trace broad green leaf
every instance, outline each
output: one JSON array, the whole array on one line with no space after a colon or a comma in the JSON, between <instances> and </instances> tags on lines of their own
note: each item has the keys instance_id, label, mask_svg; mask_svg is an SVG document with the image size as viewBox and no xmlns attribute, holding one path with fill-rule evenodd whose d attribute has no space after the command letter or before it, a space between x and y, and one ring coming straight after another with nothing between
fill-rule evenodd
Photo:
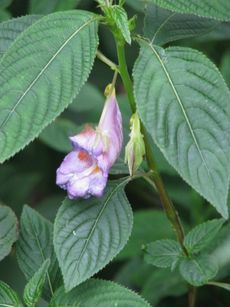
<instances>
[{"instance_id":1,"label":"broad green leaf","mask_svg":"<svg viewBox=\"0 0 230 307\"><path fill-rule=\"evenodd\" d=\"M60 208L56 217L54 227L54 245L56 253L63 276L66 290L70 290L92 276L105 266L116 256L126 243L131 233L132 225L132 211L124 192L124 187L127 181L118 182L116 181L108 184L106 189L105 194L102 198L91 198L88 200L79 200L73 201L66 199Z\"/></svg>"},{"instance_id":2,"label":"broad green leaf","mask_svg":"<svg viewBox=\"0 0 230 307\"><path fill-rule=\"evenodd\" d=\"M5 283L1 281L0 282L0 306L3 307L23 307L23 305L20 300L16 292L9 286Z\"/></svg>"},{"instance_id":3,"label":"broad green leaf","mask_svg":"<svg viewBox=\"0 0 230 307\"><path fill-rule=\"evenodd\" d=\"M39 20L42 16L38 15L26 15L28 16L23 16L18 18L14 18L4 22L0 23L0 57L2 57L16 38L18 37L18 35L35 22Z\"/></svg>"},{"instance_id":4,"label":"broad green leaf","mask_svg":"<svg viewBox=\"0 0 230 307\"><path fill-rule=\"evenodd\" d=\"M98 40L96 31L97 29L97 18L94 14L83 11L68 11L55 13L42 18L23 32L10 47L7 52L2 58L0 72L0 94L1 98L0 107L0 162L4 161L26 146L31 141L54 119L61 113L68 104L70 104L88 77L93 64L96 52Z\"/></svg>"},{"instance_id":5,"label":"broad green leaf","mask_svg":"<svg viewBox=\"0 0 230 307\"><path fill-rule=\"evenodd\" d=\"M186 281L192 285L197 286L201 286L207 283L208 281L216 276L218 269L218 268L215 261L212 257L204 255L190 259L186 258L184 258L180 263L180 272L183 277Z\"/></svg>"},{"instance_id":6,"label":"broad green leaf","mask_svg":"<svg viewBox=\"0 0 230 307\"><path fill-rule=\"evenodd\" d=\"M227 198L230 172L230 103L230 93L217 68L201 53L193 49L181 47L174 47L165 49L146 43L142 43L141 51L134 68L134 87L138 111L146 128L168 161L191 186L211 203L223 217L228 218Z\"/></svg>"},{"instance_id":7,"label":"broad green leaf","mask_svg":"<svg viewBox=\"0 0 230 307\"><path fill-rule=\"evenodd\" d=\"M197 0L173 0L175 1L167 0L149 0L153 3L163 8L174 11L179 13L183 13L194 14L200 16L211 18L219 20L226 21L230 20L230 2L225 0L201 0L203 1Z\"/></svg>"},{"instance_id":8,"label":"broad green leaf","mask_svg":"<svg viewBox=\"0 0 230 307\"><path fill-rule=\"evenodd\" d=\"M141 294L146 300L150 302L152 306L158 306L160 300L166 297L177 297L182 295L187 292L187 285L186 283L177 270L173 271L167 269L161 270L163 269L156 269L145 281L142 289Z\"/></svg>"},{"instance_id":9,"label":"broad green leaf","mask_svg":"<svg viewBox=\"0 0 230 307\"><path fill-rule=\"evenodd\" d=\"M49 267L50 263L50 259L46 259L45 261L39 269L33 276L29 281L25 287L23 295L24 301L28 307L35 307L39 300L41 296L47 275L47 271Z\"/></svg>"},{"instance_id":10,"label":"broad green leaf","mask_svg":"<svg viewBox=\"0 0 230 307\"><path fill-rule=\"evenodd\" d=\"M46 259L50 259L51 262L48 273L49 282L47 281L44 288L45 292L44 293L46 298L50 298L52 296L50 292L54 291L60 286L61 281L61 277L54 251L53 246L53 233L52 235L53 228L51 223L30 207L25 206L23 210L22 215L20 221L20 227L21 227L19 239L17 243L17 248L16 250L18 263L20 268L24 274L27 280L31 279L33 276L40 268ZM50 289L50 284L53 290Z\"/></svg>"},{"instance_id":11,"label":"broad green leaf","mask_svg":"<svg viewBox=\"0 0 230 307\"><path fill-rule=\"evenodd\" d=\"M207 285L210 285L222 288L228 291L230 291L230 284L221 282L208 282Z\"/></svg>"},{"instance_id":12,"label":"broad green leaf","mask_svg":"<svg viewBox=\"0 0 230 307\"><path fill-rule=\"evenodd\" d=\"M50 1L44 0L30 0L29 11L30 13L35 14L47 14L51 13L55 11L61 11L74 9L78 5L81 0L48 0Z\"/></svg>"},{"instance_id":13,"label":"broad green leaf","mask_svg":"<svg viewBox=\"0 0 230 307\"><path fill-rule=\"evenodd\" d=\"M9 207L0 205L0 260L1 260L7 256L10 252L12 248L13 243L17 240L17 219L13 211Z\"/></svg>"},{"instance_id":14,"label":"broad green leaf","mask_svg":"<svg viewBox=\"0 0 230 307\"><path fill-rule=\"evenodd\" d=\"M40 135L40 139L46 144L52 148L58 151L63 152L67 152L71 151L72 147L70 142L69 137L74 135L78 133L80 128L71 121L67 119L64 119L60 118L58 119L57 119L43 131Z\"/></svg>"},{"instance_id":15,"label":"broad green leaf","mask_svg":"<svg viewBox=\"0 0 230 307\"><path fill-rule=\"evenodd\" d=\"M230 68L229 70L230 64L230 48L224 55L221 62L221 73L222 73L224 78L226 82L230 89Z\"/></svg>"},{"instance_id":16,"label":"broad green leaf","mask_svg":"<svg viewBox=\"0 0 230 307\"><path fill-rule=\"evenodd\" d=\"M110 307L118 306L127 307L151 307L148 303L136 293L111 281L108 281L96 279L90 279L81 285L77 287L70 292L66 293L64 287L58 289L50 303L49 307L66 306L76 306L87 307L91 306Z\"/></svg>"},{"instance_id":17,"label":"broad green leaf","mask_svg":"<svg viewBox=\"0 0 230 307\"><path fill-rule=\"evenodd\" d=\"M189 252L196 253L200 251L210 243L218 233L223 225L224 221L223 219L217 219L209 221L208 221L197 226L193 229L185 236L184 243L185 247L187 248Z\"/></svg>"},{"instance_id":18,"label":"broad green leaf","mask_svg":"<svg viewBox=\"0 0 230 307\"><path fill-rule=\"evenodd\" d=\"M144 30L145 36L151 40L151 42L157 45L163 45L169 42L185 38L192 37L200 35L207 33L221 23L212 19L202 18L194 15L186 14L179 14L168 10L162 9L153 4L149 4L146 10L145 23Z\"/></svg>"},{"instance_id":19,"label":"broad green leaf","mask_svg":"<svg viewBox=\"0 0 230 307\"><path fill-rule=\"evenodd\" d=\"M11 14L8 10L4 9L0 9L0 22L6 21L10 19L11 18Z\"/></svg>"},{"instance_id":20,"label":"broad green leaf","mask_svg":"<svg viewBox=\"0 0 230 307\"><path fill-rule=\"evenodd\" d=\"M126 11L121 7L117 5L113 5L110 10L111 16L116 25L120 31L125 40L128 44L131 44L131 34L130 34L128 18Z\"/></svg>"},{"instance_id":21,"label":"broad green leaf","mask_svg":"<svg viewBox=\"0 0 230 307\"><path fill-rule=\"evenodd\" d=\"M169 267L173 268L179 259L181 255L181 249L179 244L174 240L164 239L165 240L160 240L147 244L146 248L145 249L145 253L144 258L147 263L154 265L161 268L165 268Z\"/></svg>"},{"instance_id":22,"label":"broad green leaf","mask_svg":"<svg viewBox=\"0 0 230 307\"><path fill-rule=\"evenodd\" d=\"M134 212L134 221L132 233L128 242L126 246L116 258L118 260L122 260L143 254L142 253L142 247L146 244L158 239L169 238L173 238L173 232L164 213L158 210L142 210Z\"/></svg>"}]
</instances>

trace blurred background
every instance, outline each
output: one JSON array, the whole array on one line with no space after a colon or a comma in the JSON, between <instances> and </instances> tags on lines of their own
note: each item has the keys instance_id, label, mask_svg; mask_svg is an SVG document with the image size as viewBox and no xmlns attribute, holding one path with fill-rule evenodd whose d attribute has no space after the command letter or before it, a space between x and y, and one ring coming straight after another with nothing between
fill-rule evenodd
<instances>
[{"instance_id":1,"label":"blurred background","mask_svg":"<svg viewBox=\"0 0 230 307\"><path fill-rule=\"evenodd\" d=\"M11 159L0 166L0 202L10 206L19 218L23 204L29 204L52 222L58 209L66 194L55 185L55 176L56 170L67 152L72 150L67 137L79 132L85 123L97 124L104 101L103 91L106 85L111 82L113 73L107 66L96 59L92 73L88 82L74 101L62 115L43 131L40 137ZM159 198L143 180L135 180L127 188L127 194L134 211L134 229L128 244L112 263L97 275L103 278L113 280L137 291L154 306L164 307L171 306L187 306L187 286L178 273L156 268L143 262L142 248L145 244L154 240L164 238L173 238L174 234L161 209ZM177 208L180 213L185 229L190 229L195 225L204 221L218 216L214 209L182 180L165 160L157 148L155 148L155 156L168 191ZM207 55L220 69L228 85L230 85L230 24L221 23L211 33L193 39L177 41L175 45L187 46L198 49ZM66 3L62 6L58 5L58 0L0 0L0 21L5 22L10 19L28 14L38 14L45 15L57 10L65 9L69 0L61 1ZM208 248L208 252L217 257L220 267L218 279L230 283L230 226L227 222L215 240ZM11 254L0 263L0 278L21 293L26 281L23 275L19 270L13 249ZM197 306L203 307L210 306L230 306L230 292L210 286L199 288ZM99 49L110 59L117 62L113 38L111 34L105 27L100 26L100 42ZM130 17L137 15L136 33L142 33L144 15L143 4L137 0L128 0L125 6ZM118 98L123 115L124 128L126 139L128 138L130 111L126 95L120 80L118 80L117 89ZM99 12L96 2L92 0L71 0L76 8ZM112 170L110 175L112 179L119 177L127 172L122 155ZM138 46L134 42L131 47L127 48L127 58L130 71L138 54ZM46 302L41 302L40 306L47 306Z\"/></svg>"}]
</instances>

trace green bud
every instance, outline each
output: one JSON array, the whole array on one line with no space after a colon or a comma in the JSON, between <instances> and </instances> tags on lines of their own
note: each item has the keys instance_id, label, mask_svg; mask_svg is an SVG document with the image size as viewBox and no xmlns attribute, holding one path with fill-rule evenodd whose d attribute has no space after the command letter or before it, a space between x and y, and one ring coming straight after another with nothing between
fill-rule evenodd
<instances>
[{"instance_id":1,"label":"green bud","mask_svg":"<svg viewBox=\"0 0 230 307\"><path fill-rule=\"evenodd\" d=\"M125 149L125 163L127 163L129 168L130 175L132 176L137 170L141 164L143 160L143 156L145 155L145 146L143 136L141 132L140 121L137 112L132 115L132 116L130 120L130 127L131 131L130 135L130 139Z\"/></svg>"}]
</instances>

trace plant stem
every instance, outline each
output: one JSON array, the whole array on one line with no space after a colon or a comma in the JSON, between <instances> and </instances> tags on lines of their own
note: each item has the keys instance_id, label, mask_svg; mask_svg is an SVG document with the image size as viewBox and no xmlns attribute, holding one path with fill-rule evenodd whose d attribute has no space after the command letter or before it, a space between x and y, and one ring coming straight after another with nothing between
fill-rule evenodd
<instances>
[{"instance_id":1,"label":"plant stem","mask_svg":"<svg viewBox=\"0 0 230 307\"><path fill-rule=\"evenodd\" d=\"M188 299L189 307L195 307L196 297L197 292L197 288L193 286L189 286L189 290Z\"/></svg>"},{"instance_id":2,"label":"plant stem","mask_svg":"<svg viewBox=\"0 0 230 307\"><path fill-rule=\"evenodd\" d=\"M97 55L98 59L99 59L104 63L109 66L112 70L118 71L118 66L104 55L103 53L98 50L97 53Z\"/></svg>"},{"instance_id":3,"label":"plant stem","mask_svg":"<svg viewBox=\"0 0 230 307\"><path fill-rule=\"evenodd\" d=\"M161 201L163 207L167 217L172 225L175 231L177 239L185 255L188 256L188 253L183 243L184 237L184 233L182 225L178 214L174 206L167 193L160 175L157 170L157 168L154 159L153 153L148 139L148 135L143 125L142 126L142 132L144 136L145 145L146 149L146 156L149 168L152 172L151 180L154 187L155 186L159 194ZM131 79L127 67L125 55L124 44L117 42L117 50L120 74L128 96L130 105L132 112L136 112L136 107L135 100L133 92L133 87Z\"/></svg>"}]
</instances>

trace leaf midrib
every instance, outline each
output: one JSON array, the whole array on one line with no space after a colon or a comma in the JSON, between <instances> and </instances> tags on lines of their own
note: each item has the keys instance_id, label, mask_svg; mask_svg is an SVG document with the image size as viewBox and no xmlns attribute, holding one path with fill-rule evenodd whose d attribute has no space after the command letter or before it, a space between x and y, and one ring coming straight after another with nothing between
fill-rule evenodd
<instances>
[{"instance_id":1,"label":"leaf midrib","mask_svg":"<svg viewBox=\"0 0 230 307\"><path fill-rule=\"evenodd\" d=\"M77 260L77 265L76 269L78 270L79 269L79 265L81 261L82 257L84 254L91 238L98 223L104 211L107 206L108 203L117 190L123 185L127 183L129 181L129 177L128 179L123 181L119 184L117 185L115 189L113 189L111 193L110 193L105 201L105 202L98 214L93 225L91 229L88 237L84 244L82 251L79 256Z\"/></svg>"},{"instance_id":2,"label":"leaf midrib","mask_svg":"<svg viewBox=\"0 0 230 307\"><path fill-rule=\"evenodd\" d=\"M92 22L96 20L99 17L94 17L90 19L82 25L75 31L69 37L61 46L51 58L48 62L42 69L36 77L30 84L18 100L15 105L8 114L5 118L0 126L0 132L2 129L11 117L14 112L20 103L27 94L40 78L46 70L52 63L55 59L69 42L78 34L81 30Z\"/></svg>"},{"instance_id":3,"label":"leaf midrib","mask_svg":"<svg viewBox=\"0 0 230 307\"><path fill-rule=\"evenodd\" d=\"M178 102L181 109L183 115L187 124L193 140L203 163L211 180L212 180L211 172L207 165L207 164L200 148L196 137L194 132L192 128L192 124L191 124L188 116L182 102L178 93L174 85L169 73L162 60L160 56L153 46L154 45L148 44L151 49L155 55L163 69L164 72L168 80L174 94Z\"/></svg>"}]
</instances>

